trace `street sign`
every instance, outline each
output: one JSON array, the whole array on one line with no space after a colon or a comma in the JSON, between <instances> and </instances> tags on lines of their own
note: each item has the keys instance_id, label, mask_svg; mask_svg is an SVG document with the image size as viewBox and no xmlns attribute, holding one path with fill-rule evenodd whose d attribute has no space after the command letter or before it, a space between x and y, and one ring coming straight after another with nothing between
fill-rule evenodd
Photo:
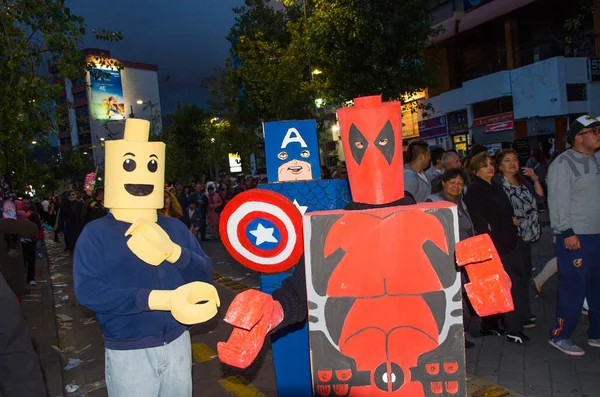
<instances>
[{"instance_id":1,"label":"street sign","mask_svg":"<svg viewBox=\"0 0 600 397\"><path fill-rule=\"evenodd\" d=\"M423 120L418 122L419 135L421 139L429 138L441 135L447 135L448 131L446 116L439 116L431 119Z\"/></svg>"},{"instance_id":2,"label":"street sign","mask_svg":"<svg viewBox=\"0 0 600 397\"><path fill-rule=\"evenodd\" d=\"M505 122L514 120L514 112L508 112L506 113L498 114L490 116L479 118L473 120L473 127L481 126L491 124Z\"/></svg>"},{"instance_id":3,"label":"street sign","mask_svg":"<svg viewBox=\"0 0 600 397\"><path fill-rule=\"evenodd\" d=\"M514 128L514 122L512 121L505 121L507 122L503 122L491 124L486 125L486 132L495 132L500 131L509 130Z\"/></svg>"}]
</instances>

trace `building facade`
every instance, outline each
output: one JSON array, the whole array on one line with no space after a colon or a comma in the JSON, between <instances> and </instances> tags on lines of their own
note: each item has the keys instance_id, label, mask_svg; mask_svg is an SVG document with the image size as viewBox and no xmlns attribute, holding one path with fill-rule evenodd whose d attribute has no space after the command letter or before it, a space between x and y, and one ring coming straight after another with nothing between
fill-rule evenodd
<instances>
[{"instance_id":1,"label":"building facade","mask_svg":"<svg viewBox=\"0 0 600 397\"><path fill-rule=\"evenodd\" d=\"M560 0L433 0L431 12L432 22L443 30L433 39L434 43L428 51L428 56L439 63L438 84L428 89L428 99L423 101L432 105L433 111L418 116L419 137L432 145L455 149L464 155L472 143L484 144L493 152L506 147L514 147L525 157L531 148L540 147L545 150L564 150L569 122L582 114L600 115L600 85L597 81L600 67L595 48L594 23L591 15L581 19L581 29L574 34L565 30L565 20L581 14L581 5L575 0L571 2Z\"/></svg>"},{"instance_id":2,"label":"building facade","mask_svg":"<svg viewBox=\"0 0 600 397\"><path fill-rule=\"evenodd\" d=\"M162 133L162 118L160 106L160 96L158 82L158 69L157 65L115 60L123 69L102 66L96 62L100 54L110 59L110 52L105 50L89 49L83 51L88 61L98 64L96 69L87 72L78 80L65 80L65 89L62 100L72 103L59 125L59 150L63 152L77 148L84 156L90 156L89 162L101 168L104 161L104 140L122 139L124 131L125 118L132 117L149 120L151 124L151 133L156 135Z\"/></svg>"}]
</instances>

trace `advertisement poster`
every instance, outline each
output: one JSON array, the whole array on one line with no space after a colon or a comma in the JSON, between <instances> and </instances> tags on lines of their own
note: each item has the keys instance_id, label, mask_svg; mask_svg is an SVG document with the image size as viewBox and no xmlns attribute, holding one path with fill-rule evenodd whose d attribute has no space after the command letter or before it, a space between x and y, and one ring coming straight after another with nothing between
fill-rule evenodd
<instances>
[{"instance_id":1,"label":"advertisement poster","mask_svg":"<svg viewBox=\"0 0 600 397\"><path fill-rule=\"evenodd\" d=\"M229 160L230 172L233 173L237 173L242 172L242 168L241 159L240 155L237 153L229 153L228 158L229 156Z\"/></svg>"},{"instance_id":2,"label":"advertisement poster","mask_svg":"<svg viewBox=\"0 0 600 397\"><path fill-rule=\"evenodd\" d=\"M98 120L121 120L125 118L125 108L120 71L109 69L96 69L90 73L90 79L92 95L92 115ZM94 76L95 72L98 75Z\"/></svg>"},{"instance_id":3,"label":"advertisement poster","mask_svg":"<svg viewBox=\"0 0 600 397\"><path fill-rule=\"evenodd\" d=\"M420 121L418 122L419 136L423 139L430 138L441 135L444 135L448 133L448 129L447 125L446 116L442 116Z\"/></svg>"},{"instance_id":4,"label":"advertisement poster","mask_svg":"<svg viewBox=\"0 0 600 397\"><path fill-rule=\"evenodd\" d=\"M468 117L467 110L460 110L462 111L452 112L447 114L447 118L448 130L451 135L465 134L468 133L469 126L468 123Z\"/></svg>"}]
</instances>

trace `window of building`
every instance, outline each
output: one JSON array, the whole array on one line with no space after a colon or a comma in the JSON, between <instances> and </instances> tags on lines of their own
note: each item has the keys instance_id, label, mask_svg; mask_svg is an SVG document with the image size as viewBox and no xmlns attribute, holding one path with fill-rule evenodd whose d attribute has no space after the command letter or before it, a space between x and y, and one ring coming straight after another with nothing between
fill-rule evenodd
<instances>
[{"instance_id":1,"label":"window of building","mask_svg":"<svg viewBox=\"0 0 600 397\"><path fill-rule=\"evenodd\" d=\"M476 103L472 105L473 113L473 118L476 119L493 115L498 114L505 113L513 111L513 103L512 96L505 96L487 101Z\"/></svg>"},{"instance_id":2,"label":"window of building","mask_svg":"<svg viewBox=\"0 0 600 397\"><path fill-rule=\"evenodd\" d=\"M567 84L567 102L583 101L587 101L587 84Z\"/></svg>"},{"instance_id":3,"label":"window of building","mask_svg":"<svg viewBox=\"0 0 600 397\"><path fill-rule=\"evenodd\" d=\"M77 118L80 118L89 117L88 107L86 106L81 106L83 107L76 108L75 111Z\"/></svg>"},{"instance_id":4,"label":"window of building","mask_svg":"<svg viewBox=\"0 0 600 397\"><path fill-rule=\"evenodd\" d=\"M91 144L92 142L90 133L85 133L87 134L83 134L79 135L79 143L80 145L84 145Z\"/></svg>"},{"instance_id":5,"label":"window of building","mask_svg":"<svg viewBox=\"0 0 600 397\"><path fill-rule=\"evenodd\" d=\"M82 100L87 98L87 94L86 91L83 91L75 94L73 94L73 97L74 101Z\"/></svg>"},{"instance_id":6,"label":"window of building","mask_svg":"<svg viewBox=\"0 0 600 397\"><path fill-rule=\"evenodd\" d=\"M89 131L90 129L90 124L89 120L83 120L77 122L78 130L81 131Z\"/></svg>"},{"instance_id":7,"label":"window of building","mask_svg":"<svg viewBox=\"0 0 600 397\"><path fill-rule=\"evenodd\" d=\"M72 144L71 137L66 137L64 138L60 138L60 144L61 146L70 145Z\"/></svg>"}]
</instances>

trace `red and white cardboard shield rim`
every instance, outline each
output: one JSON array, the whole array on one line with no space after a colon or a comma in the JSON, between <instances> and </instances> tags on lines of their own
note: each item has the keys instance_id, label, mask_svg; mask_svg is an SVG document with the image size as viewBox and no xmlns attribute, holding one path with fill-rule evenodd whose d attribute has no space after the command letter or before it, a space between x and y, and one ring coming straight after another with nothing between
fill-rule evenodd
<instances>
[{"instance_id":1,"label":"red and white cardboard shield rim","mask_svg":"<svg viewBox=\"0 0 600 397\"><path fill-rule=\"evenodd\" d=\"M297 263L303 252L302 217L298 208L283 195L267 190L253 189L239 194L230 201L221 213L220 226L220 232L224 246L236 261L253 270L264 273L278 273L289 269ZM279 246L274 249L262 249L249 241L246 230L242 230L253 218L266 220L277 226L281 237L278 242Z\"/></svg>"}]
</instances>

